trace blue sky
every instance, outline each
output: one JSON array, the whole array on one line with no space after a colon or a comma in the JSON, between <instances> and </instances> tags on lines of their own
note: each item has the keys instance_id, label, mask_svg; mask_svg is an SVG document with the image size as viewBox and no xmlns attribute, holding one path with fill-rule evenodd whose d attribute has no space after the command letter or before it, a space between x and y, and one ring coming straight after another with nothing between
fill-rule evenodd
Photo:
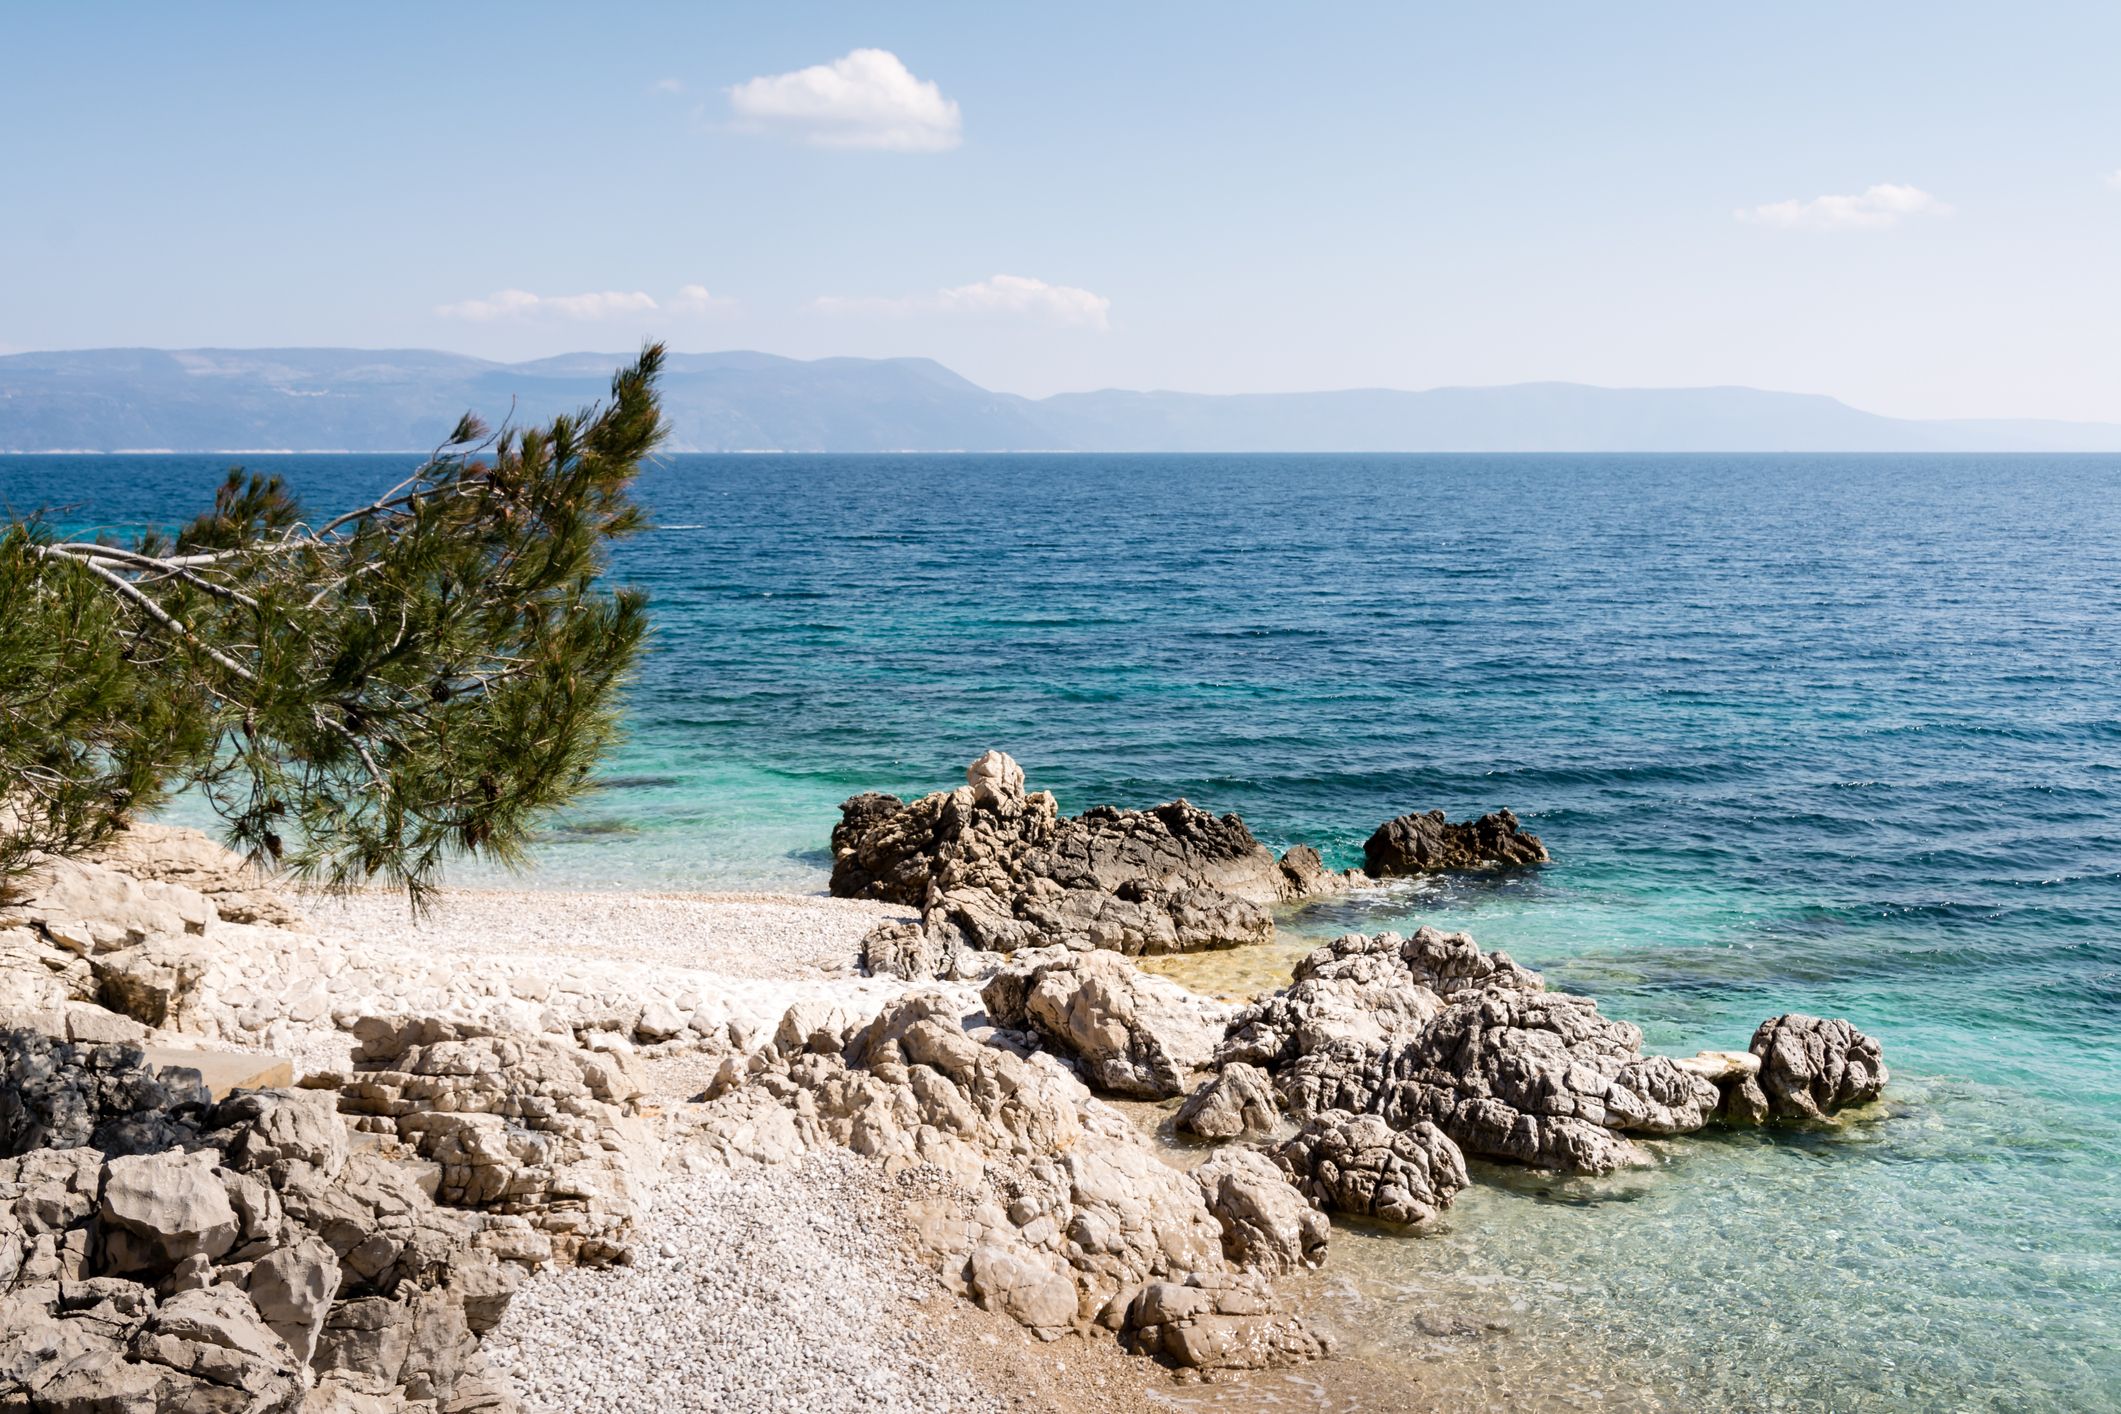
<instances>
[{"instance_id":1,"label":"blue sky","mask_svg":"<svg viewBox=\"0 0 2121 1414\"><path fill-rule=\"evenodd\" d=\"M1030 393L1108 386L1234 391L1574 380L1629 387L1735 383L1826 393L1897 415L2121 417L2121 8L2110 4L1258 5L1148 5L9 5L0 16L0 348L318 344L445 348L510 359L666 337L682 349L757 348L796 356L926 354L989 386Z\"/></svg>"}]
</instances>

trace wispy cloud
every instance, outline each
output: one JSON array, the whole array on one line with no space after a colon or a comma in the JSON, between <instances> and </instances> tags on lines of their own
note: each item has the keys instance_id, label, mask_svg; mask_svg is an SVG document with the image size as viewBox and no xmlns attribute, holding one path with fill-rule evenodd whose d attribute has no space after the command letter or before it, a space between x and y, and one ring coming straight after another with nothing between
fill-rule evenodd
<instances>
[{"instance_id":1,"label":"wispy cloud","mask_svg":"<svg viewBox=\"0 0 2121 1414\"><path fill-rule=\"evenodd\" d=\"M958 147L963 132L958 104L945 98L935 82L918 80L895 54L881 49L858 49L832 62L781 74L756 77L727 89L731 110L741 129L776 134L821 147L909 152L936 152Z\"/></svg>"},{"instance_id":2,"label":"wispy cloud","mask_svg":"<svg viewBox=\"0 0 2121 1414\"><path fill-rule=\"evenodd\" d=\"M2121 167L2105 175L2104 182L2110 187L2121 190Z\"/></svg>"},{"instance_id":3,"label":"wispy cloud","mask_svg":"<svg viewBox=\"0 0 2121 1414\"><path fill-rule=\"evenodd\" d=\"M682 287L676 297L664 305L644 291L607 291L562 295L542 295L519 289L503 289L483 298L469 299L437 306L436 313L445 318L476 322L557 318L580 322L594 322L659 312L682 315L705 314L733 302L712 296L703 285L689 284Z\"/></svg>"},{"instance_id":4,"label":"wispy cloud","mask_svg":"<svg viewBox=\"0 0 2121 1414\"><path fill-rule=\"evenodd\" d=\"M1778 228L1827 231L1889 228L1910 217L1950 215L1953 208L1925 191L1911 185L1877 184L1856 195L1822 195L1807 201L1791 199L1738 210L1735 214L1740 221Z\"/></svg>"},{"instance_id":5,"label":"wispy cloud","mask_svg":"<svg viewBox=\"0 0 2121 1414\"><path fill-rule=\"evenodd\" d=\"M681 314L705 314L726 308L736 302L730 299L713 296L703 284L686 284L680 288L678 295L669 303L668 308L673 312Z\"/></svg>"},{"instance_id":6,"label":"wispy cloud","mask_svg":"<svg viewBox=\"0 0 2121 1414\"><path fill-rule=\"evenodd\" d=\"M901 298L826 296L812 301L812 308L824 313L899 316L926 314L944 314L1012 318L1103 331L1109 328L1110 299L1084 289L1054 284L1032 277L998 274L982 281Z\"/></svg>"},{"instance_id":7,"label":"wispy cloud","mask_svg":"<svg viewBox=\"0 0 2121 1414\"><path fill-rule=\"evenodd\" d=\"M682 80L674 77L667 77L658 80L651 85L651 91L658 93L676 95L686 92L686 86Z\"/></svg>"}]
</instances>

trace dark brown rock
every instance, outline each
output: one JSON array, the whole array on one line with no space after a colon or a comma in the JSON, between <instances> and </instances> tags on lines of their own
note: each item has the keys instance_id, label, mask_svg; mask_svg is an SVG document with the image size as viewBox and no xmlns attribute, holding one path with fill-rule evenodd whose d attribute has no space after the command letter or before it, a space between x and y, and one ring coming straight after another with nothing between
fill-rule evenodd
<instances>
[{"instance_id":1,"label":"dark brown rock","mask_svg":"<svg viewBox=\"0 0 2121 1414\"><path fill-rule=\"evenodd\" d=\"M1466 822L1450 823L1441 810L1398 817L1381 825L1365 844L1365 872L1374 878L1498 866L1520 866L1548 862L1549 855L1538 837L1522 831L1514 814L1505 808Z\"/></svg>"}]
</instances>

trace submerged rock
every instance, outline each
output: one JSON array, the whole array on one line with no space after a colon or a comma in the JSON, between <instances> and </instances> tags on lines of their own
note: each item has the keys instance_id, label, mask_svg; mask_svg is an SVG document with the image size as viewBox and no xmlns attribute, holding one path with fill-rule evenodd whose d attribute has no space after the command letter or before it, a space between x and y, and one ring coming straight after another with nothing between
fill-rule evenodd
<instances>
[{"instance_id":1,"label":"submerged rock","mask_svg":"<svg viewBox=\"0 0 2121 1414\"><path fill-rule=\"evenodd\" d=\"M960 947L1000 952L1050 944L1136 954L1177 952L1266 941L1272 936L1271 906L1348 887L1348 876L1330 873L1313 850L1298 848L1279 860L1234 815L1214 816L1181 799L1146 811L1097 806L1076 817L1062 817L1050 792L1025 792L1022 769L1003 753L989 751L968 769L965 786L910 802L872 793L850 798L833 833L835 896L879 899L922 909L922 940L897 932L875 937L866 949L873 969L910 977L943 975Z\"/></svg>"},{"instance_id":2,"label":"submerged rock","mask_svg":"<svg viewBox=\"0 0 2121 1414\"><path fill-rule=\"evenodd\" d=\"M1514 814L1506 808L1466 822L1451 823L1441 810L1401 816L1382 824L1364 845L1365 873L1375 878L1502 865L1517 866L1548 862L1549 854L1538 837L1522 831Z\"/></svg>"}]
</instances>

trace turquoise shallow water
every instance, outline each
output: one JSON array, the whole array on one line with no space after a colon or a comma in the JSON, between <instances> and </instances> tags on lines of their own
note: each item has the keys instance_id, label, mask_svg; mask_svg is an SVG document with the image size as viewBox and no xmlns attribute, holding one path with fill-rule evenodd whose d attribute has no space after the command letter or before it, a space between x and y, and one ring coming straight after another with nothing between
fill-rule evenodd
<instances>
[{"instance_id":1,"label":"turquoise shallow water","mask_svg":"<svg viewBox=\"0 0 2121 1414\"><path fill-rule=\"evenodd\" d=\"M1299 934L1441 922L1505 948L1676 1050L1744 1043L1757 1020L1784 1008L1843 1014L1882 1039L1897 1077L1881 1114L1828 1134L1672 1143L1659 1170L1598 1183L1544 1185L1490 1170L1433 1242L1346 1236L1329 1271L1370 1354L1431 1350L1439 1307L1510 1326L1460 1343L1587 1403L1664 1401L1677 1407L2121 1407L2121 511L2121 458L931 457L674 457L643 483L662 527L627 546L620 568L655 595L657 642L634 695L632 736L600 794L554 829L536 877L559 886L820 887L836 802L856 789L933 790L989 745L1008 749L1069 808L1186 796L1350 864L1375 823L1402 810L1515 808L1557 858L1537 875L1394 891L1286 921ZM174 517L203 498L225 458L0 458L0 490L12 506L72 504L67 520L119 524ZM403 458L261 457L326 507L387 482Z\"/></svg>"}]
</instances>

